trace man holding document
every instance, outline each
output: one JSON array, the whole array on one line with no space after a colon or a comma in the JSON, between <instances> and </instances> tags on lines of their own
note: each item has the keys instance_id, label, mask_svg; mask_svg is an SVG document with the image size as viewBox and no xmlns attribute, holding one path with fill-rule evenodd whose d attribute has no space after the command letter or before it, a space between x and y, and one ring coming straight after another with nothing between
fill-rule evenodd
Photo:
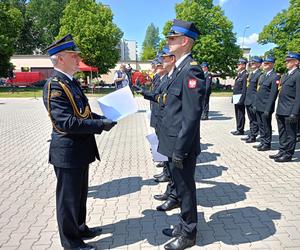
<instances>
[{"instance_id":1,"label":"man holding document","mask_svg":"<svg viewBox=\"0 0 300 250\"><path fill-rule=\"evenodd\" d=\"M230 132L234 135L243 135L244 133L245 117L245 107L244 103L246 95L247 84L247 80L248 74L246 70L247 60L248 59L240 58L238 62L237 67L238 74L235 80L235 83L233 89L233 102L235 110L236 122L236 131Z\"/></svg>"},{"instance_id":2,"label":"man holding document","mask_svg":"<svg viewBox=\"0 0 300 250\"><path fill-rule=\"evenodd\" d=\"M175 19L171 28L167 36L167 45L169 46L170 52L174 54L176 58L175 68L171 77L165 89L163 96L165 106L159 134L159 143L158 152L168 157L170 170L174 183L181 212L180 215L180 222L173 229L169 228L164 229L162 233L174 239L163 247L167 250L185 249L195 245L197 229L197 209L195 179L194 178L197 155L200 153L200 121L202 110L202 99L205 94L205 85L204 74L200 66L191 56L191 50L200 32L193 23Z\"/></svg>"},{"instance_id":3,"label":"man holding document","mask_svg":"<svg viewBox=\"0 0 300 250\"><path fill-rule=\"evenodd\" d=\"M43 93L43 100L53 126L51 138L49 157L49 161L54 167L57 180L56 195L56 204L58 225L61 243L64 249L72 249L81 250L96 249L96 247L84 243L83 239L88 238L92 238L100 234L102 230L100 227L90 228L86 225L86 206L88 187L89 164L97 159L100 159L94 134L99 134L103 131L108 131L117 123L91 111L87 98L81 89L78 81L72 77L79 69L79 63L81 59L79 55L79 50L70 34L53 43L46 49L54 66L54 75L50 77L45 85Z\"/></svg>"}]
</instances>

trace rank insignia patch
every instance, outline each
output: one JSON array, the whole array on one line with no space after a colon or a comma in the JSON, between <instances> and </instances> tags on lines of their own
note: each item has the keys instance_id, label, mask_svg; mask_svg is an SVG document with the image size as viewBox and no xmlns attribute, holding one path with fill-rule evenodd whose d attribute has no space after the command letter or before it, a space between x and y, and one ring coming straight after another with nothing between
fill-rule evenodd
<instances>
[{"instance_id":1,"label":"rank insignia patch","mask_svg":"<svg viewBox=\"0 0 300 250\"><path fill-rule=\"evenodd\" d=\"M52 91L51 92L50 97L51 99L56 97L60 97L62 94L62 92L60 91L54 90Z\"/></svg>"},{"instance_id":2,"label":"rank insignia patch","mask_svg":"<svg viewBox=\"0 0 300 250\"><path fill-rule=\"evenodd\" d=\"M195 79L189 79L188 82L188 88L196 88L197 82L197 80Z\"/></svg>"}]
</instances>

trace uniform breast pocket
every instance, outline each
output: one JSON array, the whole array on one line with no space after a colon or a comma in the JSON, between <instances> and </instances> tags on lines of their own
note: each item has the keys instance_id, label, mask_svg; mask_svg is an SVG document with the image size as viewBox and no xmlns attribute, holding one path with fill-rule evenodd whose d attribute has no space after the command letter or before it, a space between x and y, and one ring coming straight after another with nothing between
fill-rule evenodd
<instances>
[{"instance_id":1,"label":"uniform breast pocket","mask_svg":"<svg viewBox=\"0 0 300 250\"><path fill-rule=\"evenodd\" d=\"M177 88L172 88L168 89L168 96L169 94L172 95L179 97L181 93L181 89Z\"/></svg>"}]
</instances>

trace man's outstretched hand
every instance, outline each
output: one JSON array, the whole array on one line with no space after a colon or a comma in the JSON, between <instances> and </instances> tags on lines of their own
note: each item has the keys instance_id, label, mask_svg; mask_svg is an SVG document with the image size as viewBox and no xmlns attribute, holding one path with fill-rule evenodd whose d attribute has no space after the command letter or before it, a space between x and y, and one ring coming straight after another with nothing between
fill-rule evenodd
<instances>
[{"instance_id":1,"label":"man's outstretched hand","mask_svg":"<svg viewBox=\"0 0 300 250\"><path fill-rule=\"evenodd\" d=\"M108 131L117 124L117 122L110 119L105 118L105 119L102 120L103 125L103 127L104 125L103 130Z\"/></svg>"}]
</instances>

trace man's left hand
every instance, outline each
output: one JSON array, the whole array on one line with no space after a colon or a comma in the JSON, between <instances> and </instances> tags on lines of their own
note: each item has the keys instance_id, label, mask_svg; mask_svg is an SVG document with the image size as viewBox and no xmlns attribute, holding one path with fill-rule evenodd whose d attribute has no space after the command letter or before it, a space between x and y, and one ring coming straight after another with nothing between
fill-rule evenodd
<instances>
[{"instance_id":1,"label":"man's left hand","mask_svg":"<svg viewBox=\"0 0 300 250\"><path fill-rule=\"evenodd\" d=\"M183 159L177 156L173 153L172 158L172 162L174 165L176 167L180 169L183 169Z\"/></svg>"}]
</instances>

